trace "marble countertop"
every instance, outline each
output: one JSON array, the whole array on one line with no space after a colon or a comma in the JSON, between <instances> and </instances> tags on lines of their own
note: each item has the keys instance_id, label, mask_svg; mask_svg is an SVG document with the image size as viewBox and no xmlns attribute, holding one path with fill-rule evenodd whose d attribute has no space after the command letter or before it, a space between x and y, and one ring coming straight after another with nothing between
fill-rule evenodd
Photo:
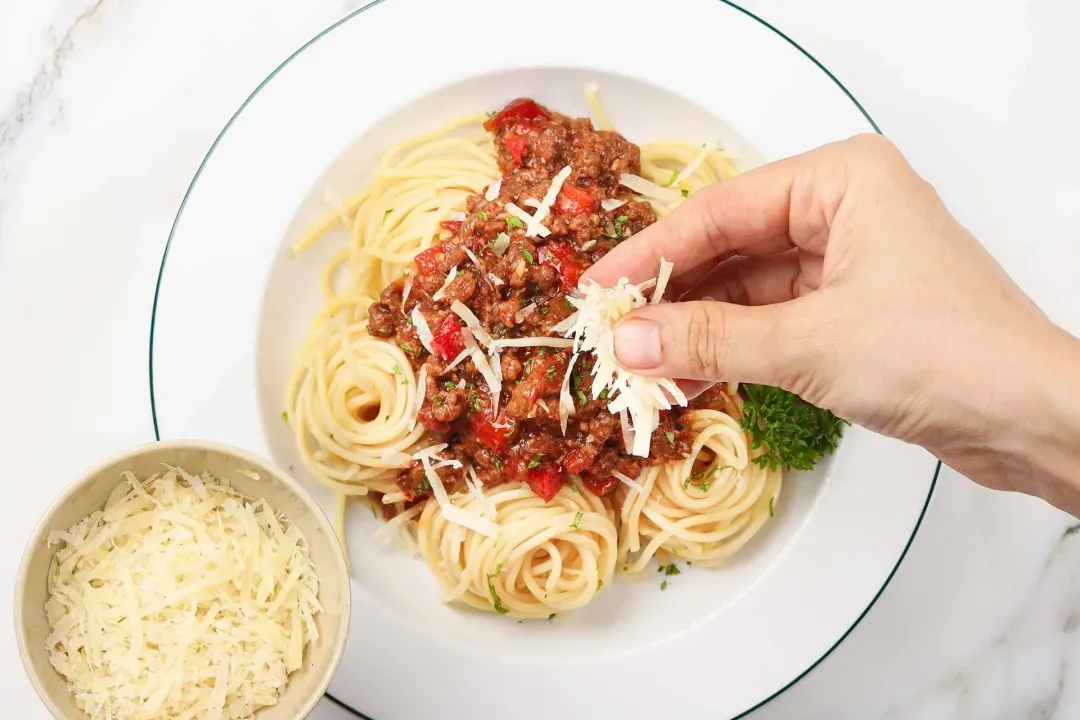
<instances>
[{"instance_id":1,"label":"marble countertop","mask_svg":"<svg viewBox=\"0 0 1080 720\"><path fill-rule=\"evenodd\" d=\"M166 3L137 0L13 0L0 6L0 338L0 397L6 400L0 423L8 496L0 506L0 574L12 580L26 538L40 514L69 478L104 455L152 439L145 374L145 345L153 287L168 229L185 187L214 136L246 95L282 58L319 30L360 3L343 0L194 0ZM917 0L887 5L846 0L747 0L744 4L795 38L843 81L956 212L1051 318L1080 335L1080 132L1080 97L1075 87L1080 60L1080 6L1072 0L949 1ZM753 720L805 719L1080 718L1080 524L1036 500L985 491L946 470L908 557L879 601L843 644L801 682L752 716ZM33 720L48 718L21 669L9 622L0 624L0 689L5 717ZM314 720L346 720L349 715L324 702ZM11 593L2 593L0 615L11 617Z\"/></svg>"}]
</instances>

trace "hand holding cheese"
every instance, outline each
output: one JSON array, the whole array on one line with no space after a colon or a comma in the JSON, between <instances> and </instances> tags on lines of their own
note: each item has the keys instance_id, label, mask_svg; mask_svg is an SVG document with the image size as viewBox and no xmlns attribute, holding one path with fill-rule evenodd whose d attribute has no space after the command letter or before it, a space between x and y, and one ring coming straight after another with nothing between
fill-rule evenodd
<instances>
[{"instance_id":1,"label":"hand holding cheese","mask_svg":"<svg viewBox=\"0 0 1080 720\"><path fill-rule=\"evenodd\" d=\"M692 195L678 210L619 245L589 269L585 277L608 287L623 276L636 283L655 274L661 257L675 263L667 298L683 302L648 305L626 316L615 332L615 352L621 364L641 374L704 381L738 381L783 387L854 422L925 447L957 470L988 486L1034 493L1063 508L1079 512L1080 416L1074 399L1080 395L1080 344L1041 314L888 141L879 136L861 136L765 166Z\"/></svg>"}]
</instances>

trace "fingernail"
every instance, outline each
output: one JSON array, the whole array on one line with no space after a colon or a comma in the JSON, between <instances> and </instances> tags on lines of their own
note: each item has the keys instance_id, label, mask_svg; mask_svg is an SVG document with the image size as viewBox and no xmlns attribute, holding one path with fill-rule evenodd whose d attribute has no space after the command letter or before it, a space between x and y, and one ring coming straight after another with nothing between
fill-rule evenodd
<instances>
[{"instance_id":1,"label":"fingernail","mask_svg":"<svg viewBox=\"0 0 1080 720\"><path fill-rule=\"evenodd\" d=\"M629 319L618 324L615 329L614 338L614 348L616 357L627 369L645 369L657 367L662 359L660 326L653 321L641 319Z\"/></svg>"}]
</instances>

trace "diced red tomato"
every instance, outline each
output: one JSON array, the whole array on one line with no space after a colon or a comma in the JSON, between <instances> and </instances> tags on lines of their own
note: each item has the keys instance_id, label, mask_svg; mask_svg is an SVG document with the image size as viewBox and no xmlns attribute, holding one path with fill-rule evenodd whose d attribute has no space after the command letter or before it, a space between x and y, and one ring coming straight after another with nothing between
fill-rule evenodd
<instances>
[{"instance_id":1,"label":"diced red tomato","mask_svg":"<svg viewBox=\"0 0 1080 720\"><path fill-rule=\"evenodd\" d=\"M570 292L576 288L581 276L584 272L584 267L572 257L573 249L568 243L552 242L538 249L538 261L542 264L549 264L555 267L559 272L561 289L565 292Z\"/></svg>"},{"instance_id":2,"label":"diced red tomato","mask_svg":"<svg viewBox=\"0 0 1080 720\"><path fill-rule=\"evenodd\" d=\"M548 116L544 109L531 99L525 98L517 98L509 103L499 112L484 123L484 129L493 132L509 124L522 121L530 121L540 117L547 118Z\"/></svg>"},{"instance_id":3,"label":"diced red tomato","mask_svg":"<svg viewBox=\"0 0 1080 720\"><path fill-rule=\"evenodd\" d=\"M434 432L446 432L449 426L445 423L435 418L430 408L425 406L418 411L417 416L417 420L428 429Z\"/></svg>"},{"instance_id":4,"label":"diced red tomato","mask_svg":"<svg viewBox=\"0 0 1080 720\"><path fill-rule=\"evenodd\" d=\"M469 418L472 431L478 441L493 451L499 453L503 451L516 430L516 423L508 420L503 412L493 421L490 406L485 404L483 410L470 414Z\"/></svg>"},{"instance_id":5,"label":"diced red tomato","mask_svg":"<svg viewBox=\"0 0 1080 720\"><path fill-rule=\"evenodd\" d=\"M545 463L538 467L529 469L527 474L526 481L535 494L541 497L545 502L549 502L558 492L564 481L563 474L560 468L550 463Z\"/></svg>"},{"instance_id":6,"label":"diced red tomato","mask_svg":"<svg viewBox=\"0 0 1080 720\"><path fill-rule=\"evenodd\" d=\"M415 261L418 267L420 274L427 275L432 273L439 269L440 261L440 257L444 254L441 245L436 245L415 255Z\"/></svg>"},{"instance_id":7,"label":"diced red tomato","mask_svg":"<svg viewBox=\"0 0 1080 720\"><path fill-rule=\"evenodd\" d=\"M586 489L598 496L602 497L612 492L619 483L618 479L614 477L598 478L591 475L586 475L582 477L582 482Z\"/></svg>"},{"instance_id":8,"label":"diced red tomato","mask_svg":"<svg viewBox=\"0 0 1080 720\"><path fill-rule=\"evenodd\" d=\"M432 348L438 356L447 361L454 359L464 348L464 341L461 334L461 327L454 317L448 316L439 327L435 333L432 342Z\"/></svg>"},{"instance_id":9,"label":"diced red tomato","mask_svg":"<svg viewBox=\"0 0 1080 720\"><path fill-rule=\"evenodd\" d=\"M453 233L457 233L460 229L463 221L453 220L446 220L440 222L440 226L445 229Z\"/></svg>"},{"instance_id":10,"label":"diced red tomato","mask_svg":"<svg viewBox=\"0 0 1080 720\"><path fill-rule=\"evenodd\" d=\"M506 135L504 139L504 143L515 165L519 166L523 163L529 136L534 132L529 125L517 124Z\"/></svg>"},{"instance_id":11,"label":"diced red tomato","mask_svg":"<svg viewBox=\"0 0 1080 720\"><path fill-rule=\"evenodd\" d=\"M588 445L574 449L567 453L562 462L563 467L568 473L579 474L594 463L596 452Z\"/></svg>"},{"instance_id":12,"label":"diced red tomato","mask_svg":"<svg viewBox=\"0 0 1080 720\"><path fill-rule=\"evenodd\" d=\"M558 212L566 214L577 215L588 213L594 210L596 205L596 200L589 192L571 184L564 184L556 200L555 208Z\"/></svg>"}]
</instances>

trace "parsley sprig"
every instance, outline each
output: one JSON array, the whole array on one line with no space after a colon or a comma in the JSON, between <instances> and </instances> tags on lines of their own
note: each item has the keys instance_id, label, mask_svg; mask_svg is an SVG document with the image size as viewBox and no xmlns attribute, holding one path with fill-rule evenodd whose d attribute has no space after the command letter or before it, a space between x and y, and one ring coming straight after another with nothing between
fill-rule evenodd
<instances>
[{"instance_id":1,"label":"parsley sprig","mask_svg":"<svg viewBox=\"0 0 1080 720\"><path fill-rule=\"evenodd\" d=\"M797 470L811 470L817 461L834 451L847 423L830 412L807 403L793 393L779 388L760 385L745 385L746 402L743 407L742 427L750 434L753 449L766 448L764 453L752 459L758 466L774 469L778 467L790 467Z\"/></svg>"}]
</instances>

